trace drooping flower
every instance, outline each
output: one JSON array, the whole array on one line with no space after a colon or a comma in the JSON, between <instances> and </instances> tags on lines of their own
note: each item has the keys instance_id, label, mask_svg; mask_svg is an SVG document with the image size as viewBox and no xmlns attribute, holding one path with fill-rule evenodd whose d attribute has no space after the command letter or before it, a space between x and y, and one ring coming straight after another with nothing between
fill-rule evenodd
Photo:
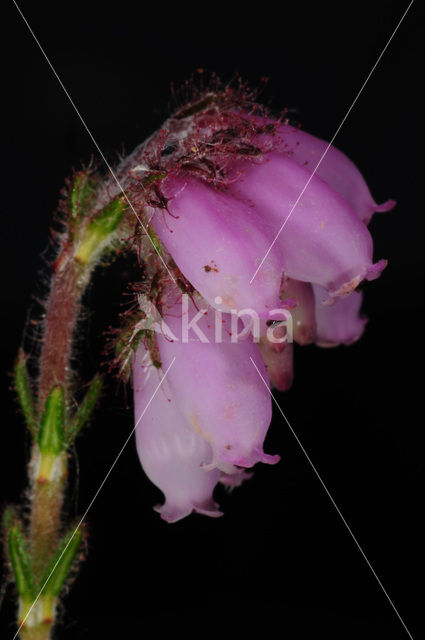
<instances>
[{"instance_id":1,"label":"drooping flower","mask_svg":"<svg viewBox=\"0 0 425 640\"><path fill-rule=\"evenodd\" d=\"M316 174L345 199L352 209L362 221L368 224L374 212L383 212L391 210L395 205L395 200L388 200L380 205L376 204L362 175L358 169L348 157L333 145L329 147L329 143L289 124L284 124L279 127L280 142L278 146L279 151L290 157L300 165L311 171L316 170Z\"/></svg>"},{"instance_id":2,"label":"drooping flower","mask_svg":"<svg viewBox=\"0 0 425 640\"><path fill-rule=\"evenodd\" d=\"M266 155L261 163L240 163L241 179L233 187L234 192L244 201L251 201L256 209L273 225L276 242L280 250L284 273L288 278L318 284L327 289L332 299L352 292L364 279L372 280L378 277L387 262L383 260L373 264L373 245L371 236L366 227L342 197L320 178L282 153L273 152Z\"/></svg>"},{"instance_id":3,"label":"drooping flower","mask_svg":"<svg viewBox=\"0 0 425 640\"><path fill-rule=\"evenodd\" d=\"M211 462L212 454L211 446L191 426L181 414L178 400L170 391L167 380L163 378L163 373L153 366L148 353L142 343L138 348L133 368L134 404L136 428L136 444L139 457L145 472L151 480L163 493L166 499L164 505L155 508L167 522L174 522L188 515L193 511L211 516L222 515L212 497L213 490L221 475L218 469L206 471L203 467Z\"/></svg>"},{"instance_id":4,"label":"drooping flower","mask_svg":"<svg viewBox=\"0 0 425 640\"><path fill-rule=\"evenodd\" d=\"M229 314L216 314L198 296L195 303L191 301L182 318L182 306L179 300L164 311L164 318L176 341L157 333L158 348L163 370L167 369L175 359L167 377L170 388L177 399L181 413L196 433L202 436L211 446L213 455L210 463L203 466L207 469L219 468L226 473L233 473L233 465L246 468L252 466L257 462L276 463L280 457L264 453L263 444L271 418L271 397L259 376L255 366L262 372L263 377L268 378L258 347L250 337L232 343L233 329ZM185 335L185 326L193 325L196 318L196 332L192 330ZM221 333L218 341L217 328Z\"/></svg>"},{"instance_id":5,"label":"drooping flower","mask_svg":"<svg viewBox=\"0 0 425 640\"><path fill-rule=\"evenodd\" d=\"M377 278L385 266L385 259L374 262L372 237L366 225L375 211L386 211L394 206L393 200L377 206L358 168L341 152L331 146L315 170L328 144L271 115L255 103L250 92L228 88L208 91L167 119L160 131L133 152L118 168L118 179L129 195L145 227L134 235L145 255L142 289L149 303L128 335L143 334L133 369L136 420L163 371L168 375L137 428L137 447L146 474L164 492L166 500L160 511L171 522L193 511L218 515L212 493L217 481L233 488L249 475L243 471L259 462L275 463L279 457L264 453L263 446L271 416L271 396L257 372L279 390L288 390L293 380L293 343L326 346L351 343L360 337L366 321L358 315L363 296L356 289L361 282ZM146 312L150 304L157 308L163 324L149 320ZM293 323L282 322L274 312L290 309ZM258 317L258 324L239 317L240 312ZM112 183L105 189L105 199L113 194L117 186ZM150 367L139 366L142 358L150 360Z\"/></svg>"},{"instance_id":6,"label":"drooping flower","mask_svg":"<svg viewBox=\"0 0 425 640\"><path fill-rule=\"evenodd\" d=\"M182 175L170 178L164 182L163 193L167 200L168 213L147 209L153 229L170 253L182 273L212 306L228 312L248 308L256 310L260 316L266 316L267 312L279 305L279 291L282 274L282 262L277 249L273 249L268 255L257 278L251 283L251 277L273 241L273 230L261 214L242 202L229 197L228 193L215 188L206 182Z\"/></svg>"}]
</instances>

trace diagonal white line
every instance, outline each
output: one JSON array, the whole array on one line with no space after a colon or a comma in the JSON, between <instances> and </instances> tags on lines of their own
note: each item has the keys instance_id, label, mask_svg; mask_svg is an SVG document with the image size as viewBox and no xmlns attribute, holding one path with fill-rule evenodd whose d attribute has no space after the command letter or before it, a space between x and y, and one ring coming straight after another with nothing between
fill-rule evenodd
<instances>
[{"instance_id":1,"label":"diagonal white line","mask_svg":"<svg viewBox=\"0 0 425 640\"><path fill-rule=\"evenodd\" d=\"M16 639L36 603L39 599L44 588L49 581L56 568L65 552L88 513L119 459L124 450L156 394L166 377L176 358L174 357L164 374L152 395L143 411L137 420L135 425L122 447L106 475L96 492L67 543L47 578L41 588L37 596L20 624L12 640Z\"/></svg>"},{"instance_id":2,"label":"diagonal white line","mask_svg":"<svg viewBox=\"0 0 425 640\"><path fill-rule=\"evenodd\" d=\"M134 208L122 186L105 156L78 109L55 69L49 58L40 43L35 34L17 3L16 0L12 0L14 4L49 66L72 106L96 148L99 154L123 195L131 209L150 241L155 251L162 262L173 282L175 282L175 279L171 273L147 231L142 221Z\"/></svg>"},{"instance_id":3,"label":"diagonal white line","mask_svg":"<svg viewBox=\"0 0 425 640\"><path fill-rule=\"evenodd\" d=\"M380 54L353 101L337 129L318 162L297 199L276 235L274 239L249 282L251 284L256 276L277 240L279 236L298 204L305 191L331 146L359 98L365 87L375 70L404 19L413 3L415 0L411 0L408 6L404 12L393 32Z\"/></svg>"},{"instance_id":4,"label":"diagonal white line","mask_svg":"<svg viewBox=\"0 0 425 640\"><path fill-rule=\"evenodd\" d=\"M410 639L413 640L413 638L402 618L375 571L344 517L317 470L309 456L288 420L276 399L271 391L268 383L264 378L259 370L252 357L249 357L251 361L258 373L262 381L269 392L272 399L285 421L291 432L305 456L307 460L314 472L345 526L379 585L404 628Z\"/></svg>"}]
</instances>

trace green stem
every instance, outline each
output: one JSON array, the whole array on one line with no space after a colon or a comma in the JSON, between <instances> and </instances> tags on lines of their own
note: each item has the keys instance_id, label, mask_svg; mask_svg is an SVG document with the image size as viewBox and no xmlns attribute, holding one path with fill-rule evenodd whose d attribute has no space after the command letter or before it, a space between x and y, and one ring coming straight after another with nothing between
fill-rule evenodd
<instances>
[{"instance_id":1,"label":"green stem","mask_svg":"<svg viewBox=\"0 0 425 640\"><path fill-rule=\"evenodd\" d=\"M88 280L88 269L75 261L69 248L65 247L54 265L51 293L48 300L39 370L38 411L40 415L51 390L57 385L61 385L68 393L71 380L71 363L73 337L81 306L81 298ZM39 443L34 442L29 470L31 484L30 505L29 548L34 578L41 588L40 580L53 551L59 543L62 525L62 511L67 473L67 456L65 452L50 456L40 452ZM55 611L52 605L49 616L43 611L44 599L40 598L21 630L22 640L48 640L53 628Z\"/></svg>"},{"instance_id":2,"label":"green stem","mask_svg":"<svg viewBox=\"0 0 425 640\"><path fill-rule=\"evenodd\" d=\"M101 390L101 379L96 375L80 407L70 416L73 375L71 364L74 335L81 307L81 300L93 270L103 253L109 249L123 220L127 205L123 196L115 198L101 210L91 215L85 209L92 201L91 195L93 187L88 174L77 174L70 194L68 226L57 260L53 263L51 290L46 306L36 399L35 404L23 352L19 355L15 369L15 386L22 409L33 437L33 449L28 471L30 480L28 546L29 555L27 559L22 536L11 541L11 551L15 553L13 567L20 597L19 625L21 637L25 640L48 640L55 623L56 600L74 562L82 536L81 530L72 538L68 549L64 547L64 556L50 569L63 540L62 512L67 475L67 449L81 428L88 419ZM27 564L32 572L33 583L39 595L38 599L24 590ZM18 536L19 528L13 531Z\"/></svg>"}]
</instances>

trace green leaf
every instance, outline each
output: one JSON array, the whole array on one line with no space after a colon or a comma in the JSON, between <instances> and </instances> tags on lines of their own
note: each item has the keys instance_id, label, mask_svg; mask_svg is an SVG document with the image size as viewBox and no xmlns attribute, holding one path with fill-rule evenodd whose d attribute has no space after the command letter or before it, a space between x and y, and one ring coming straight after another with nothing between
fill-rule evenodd
<instances>
[{"instance_id":1,"label":"green leaf","mask_svg":"<svg viewBox=\"0 0 425 640\"><path fill-rule=\"evenodd\" d=\"M92 380L86 393L81 403L77 409L72 419L67 427L67 436L69 441L72 442L75 438L83 426L87 423L98 400L102 389L103 381L101 376L97 374Z\"/></svg>"},{"instance_id":2,"label":"green leaf","mask_svg":"<svg viewBox=\"0 0 425 640\"><path fill-rule=\"evenodd\" d=\"M16 517L12 510L8 510L10 512L4 518L6 532L7 548L13 571L14 579L21 597L27 600L35 598L37 593L35 581L32 572L30 558L28 553L26 540L22 532L21 524Z\"/></svg>"},{"instance_id":3,"label":"green leaf","mask_svg":"<svg viewBox=\"0 0 425 640\"><path fill-rule=\"evenodd\" d=\"M57 548L47 565L40 582L42 589L42 595L58 596L67 578L75 560L83 538L83 532L82 527L69 531Z\"/></svg>"},{"instance_id":4,"label":"green leaf","mask_svg":"<svg viewBox=\"0 0 425 640\"><path fill-rule=\"evenodd\" d=\"M41 419L38 437L38 442L40 450L42 454L50 454L57 457L64 449L64 427L65 405L65 395L63 387L59 386L55 386L51 391L45 403L44 411Z\"/></svg>"},{"instance_id":5,"label":"green leaf","mask_svg":"<svg viewBox=\"0 0 425 640\"><path fill-rule=\"evenodd\" d=\"M125 212L128 206L128 202L123 194L113 200L94 216L85 229L75 255L75 259L81 264L86 265L96 260L104 249L106 249L112 239L112 235L118 228L123 218Z\"/></svg>"},{"instance_id":6,"label":"green leaf","mask_svg":"<svg viewBox=\"0 0 425 640\"><path fill-rule=\"evenodd\" d=\"M83 215L87 213L91 206L96 189L96 184L88 171L79 171L74 174L72 184L69 190L68 199L68 208L71 220L78 221Z\"/></svg>"},{"instance_id":7,"label":"green leaf","mask_svg":"<svg viewBox=\"0 0 425 640\"><path fill-rule=\"evenodd\" d=\"M26 364L26 357L22 349L20 348L14 370L14 381L19 403L23 413L28 427L32 434L35 435L37 430L35 405L31 385L30 379Z\"/></svg>"}]
</instances>

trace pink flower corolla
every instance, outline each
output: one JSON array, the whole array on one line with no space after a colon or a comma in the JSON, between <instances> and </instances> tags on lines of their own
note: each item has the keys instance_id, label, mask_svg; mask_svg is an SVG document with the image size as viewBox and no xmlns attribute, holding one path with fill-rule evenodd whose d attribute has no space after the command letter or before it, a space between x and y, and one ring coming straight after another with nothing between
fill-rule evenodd
<instances>
[{"instance_id":1,"label":"pink flower corolla","mask_svg":"<svg viewBox=\"0 0 425 640\"><path fill-rule=\"evenodd\" d=\"M191 302L187 311L188 316L183 322L193 323L196 318L197 331L190 331L186 342L182 328L182 308L179 302L167 308L164 317L168 328L177 339L172 341L168 336L157 334L157 342L163 371L175 360L167 376L170 388L177 401L181 413L196 433L203 437L212 448L212 460L204 465L205 470L217 468L230 475L235 471L234 466L248 468L259 462L275 464L280 458L263 452L263 444L271 419L271 398L255 367L267 378L266 370L258 347L250 337L232 343L232 326L229 314L216 314L198 296L196 300L200 311ZM220 330L220 342L216 342L217 322Z\"/></svg>"},{"instance_id":2,"label":"pink flower corolla","mask_svg":"<svg viewBox=\"0 0 425 640\"><path fill-rule=\"evenodd\" d=\"M287 341L280 343L273 343L265 336L261 336L259 346L271 382L274 387L281 391L286 391L291 387L293 379L293 344ZM284 332L278 330L282 327L277 326L274 331L275 336L284 336Z\"/></svg>"},{"instance_id":3,"label":"pink flower corolla","mask_svg":"<svg viewBox=\"0 0 425 640\"><path fill-rule=\"evenodd\" d=\"M281 299L293 299L295 303L291 310L292 324L292 333L294 341L301 345L311 344L315 339L316 331L315 308L315 301L313 289L310 283L303 282L289 278L285 278L282 283L281 288Z\"/></svg>"},{"instance_id":4,"label":"pink flower corolla","mask_svg":"<svg viewBox=\"0 0 425 640\"><path fill-rule=\"evenodd\" d=\"M145 265L143 286L149 301L158 305L167 330L155 334L155 359L150 352L152 345L139 346L138 359L149 353L156 367L165 372L171 364L164 389L160 389L137 432L138 452L147 474L167 497L161 513L167 520L175 520L194 510L211 515L218 512L211 494L218 481L230 487L237 486L248 476L243 470L259 462L274 463L279 458L264 453L263 446L271 417L271 398L257 371L279 390L287 390L292 383L294 348L287 335L288 325L270 314L278 309L291 309L293 340L300 345L330 346L351 343L360 337L366 321L359 316L362 295L355 290L362 281L377 279L386 263L384 259L374 263L372 238L366 225L375 211L387 211L395 204L391 200L377 206L361 173L343 153L330 146L315 173L316 166L328 146L325 142L268 115L246 91L225 90L205 92L166 121L160 131L133 152L118 169L118 177L146 225L140 236L139 249L151 251ZM245 308L259 315L261 330L258 344L244 331L244 339L233 340L243 323L233 324L233 310L239 313ZM136 379L140 372L137 361L134 369L136 418L158 378L153 370L145 382ZM118 188L111 182L99 199L112 197ZM192 296L188 309L179 301L183 290ZM170 296L170 272L177 285ZM190 326L188 340L183 338L185 323ZM281 341L271 340L270 328Z\"/></svg>"},{"instance_id":5,"label":"pink flower corolla","mask_svg":"<svg viewBox=\"0 0 425 640\"><path fill-rule=\"evenodd\" d=\"M378 277L387 262L383 260L373 264L373 243L369 231L344 198L319 177L284 154L272 151L259 163L240 162L241 179L233 187L233 192L244 201L251 201L274 228L276 244L279 248L285 275L296 280L319 284L327 289L331 299L348 294L364 280L372 280Z\"/></svg>"},{"instance_id":6,"label":"pink flower corolla","mask_svg":"<svg viewBox=\"0 0 425 640\"><path fill-rule=\"evenodd\" d=\"M390 209L394 202L376 205L361 174L346 156L333 147L329 148L315 174L314 158L326 151L326 143L270 116L255 103L249 93L227 89L217 93L207 92L169 118L159 132L131 154L118 171L119 180L133 195L135 206L140 207L147 225L163 244L177 268L212 306L227 311L252 308L263 317L276 306L282 275L298 281L318 284L328 289L330 302L342 295L347 295L363 281L378 277L386 263L383 259L374 264L372 238L363 221L368 221L373 211Z\"/></svg>"},{"instance_id":7,"label":"pink flower corolla","mask_svg":"<svg viewBox=\"0 0 425 640\"><path fill-rule=\"evenodd\" d=\"M158 212L148 207L147 212L151 214L151 224L160 239L171 254L178 267L196 290L200 292L210 305L225 311L253 309L261 316L267 316L268 311L279 306L279 289L282 276L282 261L276 248L269 253L255 281L250 282L252 276L273 241L273 232L260 213L242 202L232 199L227 192L213 187L206 182L184 176L171 176L163 182L162 191L167 200L167 212Z\"/></svg>"},{"instance_id":8,"label":"pink flower corolla","mask_svg":"<svg viewBox=\"0 0 425 640\"><path fill-rule=\"evenodd\" d=\"M142 344L138 347L133 367L134 407L136 425L136 444L139 458L145 472L150 479L163 493L166 499L163 505L155 508L167 522L174 522L188 515L193 511L211 516L222 515L212 497L213 490L221 475L218 469L207 471L202 467L211 462L212 450L207 441L198 434L181 414L178 401L170 391L167 380L163 380L163 373L152 365L148 352Z\"/></svg>"},{"instance_id":9,"label":"pink flower corolla","mask_svg":"<svg viewBox=\"0 0 425 640\"><path fill-rule=\"evenodd\" d=\"M346 200L353 210L362 221L368 224L374 212L383 212L391 210L395 205L395 200L388 200L380 205L376 204L360 171L347 156L334 146L329 146L327 142L291 125L284 124L280 126L278 130L280 138L278 149L290 157L300 165L311 171L316 170L316 175L323 180Z\"/></svg>"},{"instance_id":10,"label":"pink flower corolla","mask_svg":"<svg viewBox=\"0 0 425 640\"><path fill-rule=\"evenodd\" d=\"M317 345L323 347L332 347L341 344L350 345L359 339L363 333L367 319L360 314L360 310L363 296L361 292L353 292L350 296L341 299L335 304L331 306L324 303L326 300L326 291L318 285L313 285L315 300L315 313L317 330L316 341Z\"/></svg>"}]
</instances>

